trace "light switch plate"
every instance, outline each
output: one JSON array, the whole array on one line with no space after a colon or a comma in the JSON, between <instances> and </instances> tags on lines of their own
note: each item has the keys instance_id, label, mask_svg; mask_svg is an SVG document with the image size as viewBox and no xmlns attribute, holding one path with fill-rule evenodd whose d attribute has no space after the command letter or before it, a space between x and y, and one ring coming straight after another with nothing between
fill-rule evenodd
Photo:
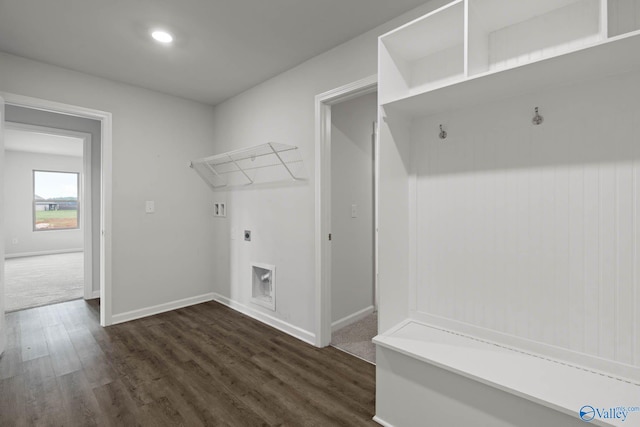
<instances>
[{"instance_id":1,"label":"light switch plate","mask_svg":"<svg viewBox=\"0 0 640 427\"><path fill-rule=\"evenodd\" d=\"M149 214L155 213L155 202L153 201L146 201L145 204L145 211L148 215Z\"/></svg>"},{"instance_id":2,"label":"light switch plate","mask_svg":"<svg viewBox=\"0 0 640 427\"><path fill-rule=\"evenodd\" d=\"M357 216L357 206L356 204L352 204L351 207L351 216L352 218L356 218Z\"/></svg>"}]
</instances>

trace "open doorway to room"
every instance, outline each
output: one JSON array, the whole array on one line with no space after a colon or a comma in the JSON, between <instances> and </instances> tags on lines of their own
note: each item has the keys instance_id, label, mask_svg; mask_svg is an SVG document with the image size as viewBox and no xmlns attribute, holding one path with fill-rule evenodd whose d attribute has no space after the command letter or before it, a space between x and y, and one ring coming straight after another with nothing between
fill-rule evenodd
<instances>
[{"instance_id":1,"label":"open doorway to room","mask_svg":"<svg viewBox=\"0 0 640 427\"><path fill-rule=\"evenodd\" d=\"M5 126L37 131L41 133L80 138L84 140L82 173L80 179L79 201L80 207L79 222L83 229L84 299L93 299L89 304L69 302L100 317L100 326L112 325L111 261L112 245L111 233L112 223L111 209L112 193L112 114L104 111L15 94L0 92L0 171L4 176L5 168ZM0 314L5 311L5 247L11 244L12 238L5 220L5 188L9 183L5 180L0 186L0 200L2 207L0 214ZM35 196L27 201L31 209L27 216L35 227ZM4 325L0 321L0 353L3 349ZM85 135L90 135L90 140Z\"/></svg>"},{"instance_id":2,"label":"open doorway to room","mask_svg":"<svg viewBox=\"0 0 640 427\"><path fill-rule=\"evenodd\" d=\"M375 347L371 340L377 333L377 314L375 296L375 233L374 218L375 214L374 189L377 113L377 93L370 93L332 106L331 155L331 262L332 334L331 345L371 362L375 362Z\"/></svg>"},{"instance_id":3,"label":"open doorway to room","mask_svg":"<svg viewBox=\"0 0 640 427\"><path fill-rule=\"evenodd\" d=\"M7 122L5 128L5 164L4 177L5 205L5 310L9 312L76 299L93 297L91 214L91 134Z\"/></svg>"},{"instance_id":4,"label":"open doorway to room","mask_svg":"<svg viewBox=\"0 0 640 427\"><path fill-rule=\"evenodd\" d=\"M376 228L377 214L376 203L377 181L377 126L378 108L375 76L317 96L319 130L321 201L318 247L320 247L319 315L318 342L320 346L328 344L375 364L375 347L371 340L378 332L377 309L377 235Z\"/></svg>"}]
</instances>

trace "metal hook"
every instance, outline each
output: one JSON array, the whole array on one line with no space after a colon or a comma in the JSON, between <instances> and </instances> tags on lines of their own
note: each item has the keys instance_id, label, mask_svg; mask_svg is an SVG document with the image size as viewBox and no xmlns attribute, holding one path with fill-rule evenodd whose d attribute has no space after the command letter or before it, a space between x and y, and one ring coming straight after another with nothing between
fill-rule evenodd
<instances>
[{"instance_id":1,"label":"metal hook","mask_svg":"<svg viewBox=\"0 0 640 427\"><path fill-rule=\"evenodd\" d=\"M443 125L441 123L439 127L440 129L440 131L439 138L443 140L447 138L447 132L443 129Z\"/></svg>"},{"instance_id":2,"label":"metal hook","mask_svg":"<svg viewBox=\"0 0 640 427\"><path fill-rule=\"evenodd\" d=\"M535 115L532 120L532 123L535 125L539 125L543 123L544 119L544 117L539 114L539 108L537 107L535 107Z\"/></svg>"}]
</instances>

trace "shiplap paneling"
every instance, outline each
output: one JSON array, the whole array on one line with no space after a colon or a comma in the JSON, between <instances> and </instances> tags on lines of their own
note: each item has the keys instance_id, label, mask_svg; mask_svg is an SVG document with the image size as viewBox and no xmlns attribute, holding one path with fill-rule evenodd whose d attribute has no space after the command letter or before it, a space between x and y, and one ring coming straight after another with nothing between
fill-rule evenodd
<instances>
[{"instance_id":1,"label":"shiplap paneling","mask_svg":"<svg viewBox=\"0 0 640 427\"><path fill-rule=\"evenodd\" d=\"M417 311L626 364L640 365L638 314L640 296L637 271L640 260L638 226L640 205L640 74L631 74L570 87L414 121L412 128L413 167L416 174L417 260L415 304ZM546 121L540 126L532 126L533 107L540 106ZM438 124L444 123L450 136L445 140L438 139Z\"/></svg>"},{"instance_id":2,"label":"shiplap paneling","mask_svg":"<svg viewBox=\"0 0 640 427\"><path fill-rule=\"evenodd\" d=\"M640 0L608 0L608 32L610 37L620 35L640 29Z\"/></svg>"},{"instance_id":3,"label":"shiplap paneling","mask_svg":"<svg viewBox=\"0 0 640 427\"><path fill-rule=\"evenodd\" d=\"M489 70L496 70L515 66L537 60L541 58L561 54L584 46L602 39L599 14L600 8L600 0L582 0L542 15L534 17L526 21L505 27L489 33Z\"/></svg>"}]
</instances>

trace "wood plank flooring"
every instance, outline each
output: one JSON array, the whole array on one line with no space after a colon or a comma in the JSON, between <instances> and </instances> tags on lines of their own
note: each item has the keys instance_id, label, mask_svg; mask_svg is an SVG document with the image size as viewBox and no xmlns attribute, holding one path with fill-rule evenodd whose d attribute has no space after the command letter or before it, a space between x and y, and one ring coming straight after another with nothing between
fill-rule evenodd
<instances>
[{"instance_id":1,"label":"wood plank flooring","mask_svg":"<svg viewBox=\"0 0 640 427\"><path fill-rule=\"evenodd\" d=\"M46 425L51 426L174 426L349 426L374 425L375 366L330 347L318 349L214 302L202 304L107 328L100 328L98 303L77 300L7 314L8 348L0 360L0 426Z\"/></svg>"}]
</instances>

